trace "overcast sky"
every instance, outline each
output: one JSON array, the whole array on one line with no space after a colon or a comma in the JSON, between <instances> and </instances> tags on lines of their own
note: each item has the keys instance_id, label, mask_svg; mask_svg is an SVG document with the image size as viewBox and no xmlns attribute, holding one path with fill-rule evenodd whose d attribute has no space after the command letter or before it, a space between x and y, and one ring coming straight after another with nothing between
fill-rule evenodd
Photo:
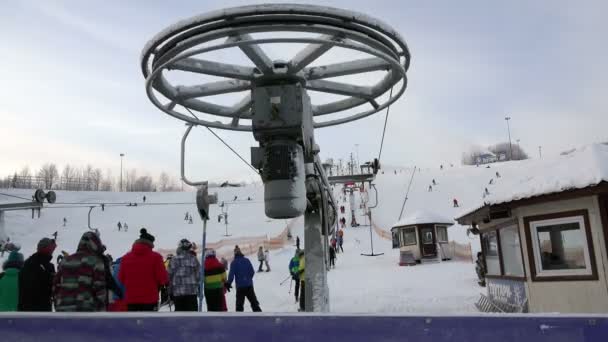
<instances>
[{"instance_id":1,"label":"overcast sky","mask_svg":"<svg viewBox=\"0 0 608 342\"><path fill-rule=\"evenodd\" d=\"M359 11L378 18L391 25L404 37L412 53L408 90L392 107L382 159L385 164L433 167L442 163L459 162L461 154L471 146L495 143L508 139L504 116L510 116L512 138L521 140L522 147L534 158L538 157L538 146L543 145L543 155L556 153L574 146L608 140L608 84L607 3L600 1L352 1L308 1L308 2ZM44 161L82 166L88 163L119 173L120 153L125 153L125 167L146 170L153 176L164 170L176 176L179 171L179 144L184 128L183 123L164 114L150 103L145 94L144 80L139 67L139 55L145 43L159 31L181 19L220 8L255 3L248 1L8 1L0 3L0 177L28 165L37 169ZM357 122L315 131L322 157L347 158L357 143L361 162L377 157L385 112ZM193 133L188 153L190 178L205 179L254 179L256 175L206 131L199 129ZM249 133L217 132L249 160L249 147L256 144Z\"/></svg>"}]
</instances>

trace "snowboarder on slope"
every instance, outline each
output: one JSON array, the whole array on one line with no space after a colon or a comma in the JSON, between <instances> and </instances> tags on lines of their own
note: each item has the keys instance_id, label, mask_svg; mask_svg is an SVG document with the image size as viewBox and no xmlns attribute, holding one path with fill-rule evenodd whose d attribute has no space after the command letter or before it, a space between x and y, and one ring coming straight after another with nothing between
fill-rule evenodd
<instances>
[{"instance_id":1,"label":"snowboarder on slope","mask_svg":"<svg viewBox=\"0 0 608 342\"><path fill-rule=\"evenodd\" d=\"M54 288L55 310L59 312L84 312L106 311L108 298L107 296L106 269L103 253L104 249L99 236L94 232L89 231L83 234L78 245L76 253L65 257L54 278Z\"/></svg>"},{"instance_id":2,"label":"snowboarder on slope","mask_svg":"<svg viewBox=\"0 0 608 342\"><path fill-rule=\"evenodd\" d=\"M236 246L234 252L234 258L230 266L230 270L228 280L225 285L227 291L230 291L233 280L235 280L237 290L236 297L236 312L243 312L244 308L244 301L247 297L253 312L262 312L256 297L253 285L253 277L255 273L254 269L249 259L244 256L238 246Z\"/></svg>"},{"instance_id":3,"label":"snowboarder on slope","mask_svg":"<svg viewBox=\"0 0 608 342\"><path fill-rule=\"evenodd\" d=\"M144 194L143 199L143 203L147 202L146 201L146 197Z\"/></svg>"},{"instance_id":4,"label":"snowboarder on slope","mask_svg":"<svg viewBox=\"0 0 608 342\"><path fill-rule=\"evenodd\" d=\"M63 221L63 226L65 227L67 223L67 220L64 216Z\"/></svg>"},{"instance_id":5,"label":"snowboarder on slope","mask_svg":"<svg viewBox=\"0 0 608 342\"><path fill-rule=\"evenodd\" d=\"M428 190L428 192L432 192L433 191L432 186L433 185L429 185Z\"/></svg>"},{"instance_id":6,"label":"snowboarder on slope","mask_svg":"<svg viewBox=\"0 0 608 342\"><path fill-rule=\"evenodd\" d=\"M208 249L206 253L205 262L204 289L204 294L206 301L208 312L216 312L227 311L225 295L226 270L223 264L216 258L216 252L212 249Z\"/></svg>"},{"instance_id":7,"label":"snowboarder on slope","mask_svg":"<svg viewBox=\"0 0 608 342\"><path fill-rule=\"evenodd\" d=\"M22 269L19 274L19 303L18 305L19 311L44 311L48 312L52 311L52 302L51 304L53 279L55 272L55 267L51 262L53 253L56 247L55 241L48 238L43 238L38 243L37 248L37 252L33 254L26 260Z\"/></svg>"},{"instance_id":8,"label":"snowboarder on slope","mask_svg":"<svg viewBox=\"0 0 608 342\"><path fill-rule=\"evenodd\" d=\"M118 278L121 283L125 286L125 299L129 311L156 311L159 298L159 287L167 285L169 281L168 274L163 263L163 259L161 255L153 251L155 239L153 235L149 234L145 228L140 229L140 238L135 241L131 251L124 256L122 260Z\"/></svg>"},{"instance_id":9,"label":"snowboarder on slope","mask_svg":"<svg viewBox=\"0 0 608 342\"><path fill-rule=\"evenodd\" d=\"M171 260L168 268L170 292L175 306L175 311L198 311L197 295L199 291L200 278L200 264L197 258L190 253L193 244L187 239L183 239L179 242L176 254Z\"/></svg>"}]
</instances>

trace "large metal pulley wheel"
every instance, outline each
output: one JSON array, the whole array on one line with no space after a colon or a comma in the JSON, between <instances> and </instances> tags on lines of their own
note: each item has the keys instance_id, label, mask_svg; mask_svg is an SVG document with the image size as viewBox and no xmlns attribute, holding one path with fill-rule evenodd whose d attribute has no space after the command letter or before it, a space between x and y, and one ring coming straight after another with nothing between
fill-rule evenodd
<instances>
[{"instance_id":1,"label":"large metal pulley wheel","mask_svg":"<svg viewBox=\"0 0 608 342\"><path fill-rule=\"evenodd\" d=\"M251 89L269 84L299 84L310 93L314 127L326 127L360 119L384 109L402 95L407 85L406 73L410 62L410 55L406 44L397 32L379 20L360 13L319 6L288 4L270 4L231 8L205 14L181 21L156 35L144 48L141 59L142 71L146 79L146 94L156 106L169 115L192 124L230 130L251 131L252 108ZM272 60L264 50L285 49L285 45L296 46L291 60ZM342 51L342 60L332 59L325 64L323 56L333 49ZM234 58L234 52L221 54L228 49L241 51L242 59ZM343 81L359 77L369 83ZM235 95L230 99L226 99L226 94Z\"/></svg>"}]
</instances>

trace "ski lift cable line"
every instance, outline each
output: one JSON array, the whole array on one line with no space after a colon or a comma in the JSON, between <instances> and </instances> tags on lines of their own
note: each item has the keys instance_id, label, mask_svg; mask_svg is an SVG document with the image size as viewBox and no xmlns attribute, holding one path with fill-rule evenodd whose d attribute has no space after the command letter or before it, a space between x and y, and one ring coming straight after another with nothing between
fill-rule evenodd
<instances>
[{"instance_id":1,"label":"ski lift cable line","mask_svg":"<svg viewBox=\"0 0 608 342\"><path fill-rule=\"evenodd\" d=\"M248 162L236 151L227 143L212 130L209 127L205 126L206 129L210 132L228 148L242 161L249 167L257 174L259 175L259 171ZM184 107L192 116L198 120L198 118L188 107Z\"/></svg>"},{"instance_id":2,"label":"ski lift cable line","mask_svg":"<svg viewBox=\"0 0 608 342\"><path fill-rule=\"evenodd\" d=\"M382 160L381 159L381 157L385 135L387 124L388 118L390 111L390 104L389 104L386 109L385 121L384 124L380 147L378 157L378 161ZM393 87L391 87L390 92L389 98L393 97L392 96L393 91Z\"/></svg>"},{"instance_id":3,"label":"ski lift cable line","mask_svg":"<svg viewBox=\"0 0 608 342\"><path fill-rule=\"evenodd\" d=\"M7 197L11 197L24 200L28 201L32 201L32 199L14 195L4 193L0 193L0 195L7 196Z\"/></svg>"}]
</instances>

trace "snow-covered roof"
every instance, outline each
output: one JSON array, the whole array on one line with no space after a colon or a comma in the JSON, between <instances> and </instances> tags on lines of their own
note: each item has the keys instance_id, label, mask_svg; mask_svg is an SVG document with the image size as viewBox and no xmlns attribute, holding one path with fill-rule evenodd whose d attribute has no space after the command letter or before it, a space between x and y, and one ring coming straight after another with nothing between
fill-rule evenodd
<instances>
[{"instance_id":1,"label":"snow-covered roof","mask_svg":"<svg viewBox=\"0 0 608 342\"><path fill-rule=\"evenodd\" d=\"M393 225L393 227L399 227L416 225L423 224L430 224L434 223L443 224L447 224L451 225L454 224L454 220L450 218L434 212L426 211L422 210L418 210L404 217Z\"/></svg>"},{"instance_id":2,"label":"snow-covered roof","mask_svg":"<svg viewBox=\"0 0 608 342\"><path fill-rule=\"evenodd\" d=\"M592 144L571 150L564 154L555 157L514 162L518 164L519 171L513 173L508 177L502 177L492 186L489 194L470 210L462 213L460 217L465 216L484 206L505 203L528 198L571 190L584 188L597 185L603 181L608 182L608 145L602 144Z\"/></svg>"}]
</instances>

